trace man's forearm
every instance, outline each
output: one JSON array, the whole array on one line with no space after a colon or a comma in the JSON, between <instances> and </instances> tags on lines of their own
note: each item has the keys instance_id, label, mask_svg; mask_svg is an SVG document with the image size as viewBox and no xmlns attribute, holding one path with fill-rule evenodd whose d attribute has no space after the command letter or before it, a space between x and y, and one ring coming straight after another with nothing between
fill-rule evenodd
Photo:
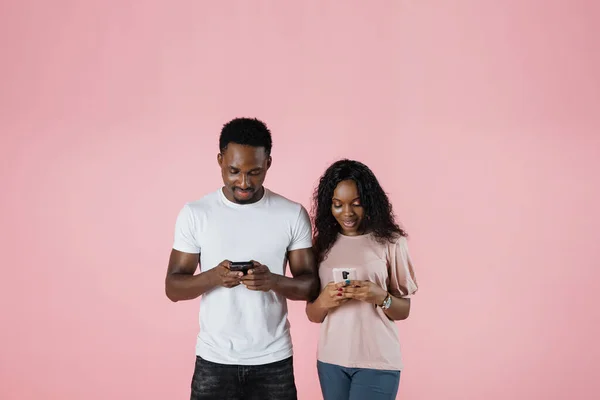
<instances>
[{"instance_id":1,"label":"man's forearm","mask_svg":"<svg viewBox=\"0 0 600 400\"><path fill-rule=\"evenodd\" d=\"M166 279L166 294L169 299L174 302L194 299L211 290L217 286L217 282L210 270L195 275L180 273L173 273L168 275Z\"/></svg>"},{"instance_id":2,"label":"man's forearm","mask_svg":"<svg viewBox=\"0 0 600 400\"><path fill-rule=\"evenodd\" d=\"M299 300L312 301L318 296L319 286L318 278L311 273L305 273L307 274L298 275L292 278L287 277L282 275L278 275L274 286L272 289L277 293L291 300Z\"/></svg>"}]
</instances>

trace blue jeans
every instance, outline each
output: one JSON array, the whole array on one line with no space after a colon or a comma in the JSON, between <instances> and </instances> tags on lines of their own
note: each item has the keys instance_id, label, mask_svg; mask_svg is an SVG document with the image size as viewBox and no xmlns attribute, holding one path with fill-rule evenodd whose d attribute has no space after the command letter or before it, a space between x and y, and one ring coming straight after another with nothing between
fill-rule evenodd
<instances>
[{"instance_id":1,"label":"blue jeans","mask_svg":"<svg viewBox=\"0 0 600 400\"><path fill-rule=\"evenodd\" d=\"M318 375L324 400L395 400L398 392L400 377L400 371L368 369L358 368L347 368L318 361L317 364Z\"/></svg>"},{"instance_id":2,"label":"blue jeans","mask_svg":"<svg viewBox=\"0 0 600 400\"><path fill-rule=\"evenodd\" d=\"M297 400L297 392L294 378L293 361L292 357L281 361L262 365L229 365L219 364L207 361L197 356L191 386L191 400Z\"/></svg>"}]
</instances>

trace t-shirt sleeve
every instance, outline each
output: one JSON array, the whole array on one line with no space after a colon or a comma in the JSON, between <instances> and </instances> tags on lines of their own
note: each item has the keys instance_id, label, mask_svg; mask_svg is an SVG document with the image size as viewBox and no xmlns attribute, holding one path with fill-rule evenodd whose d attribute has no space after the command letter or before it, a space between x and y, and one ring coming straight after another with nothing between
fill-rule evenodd
<instances>
[{"instance_id":1,"label":"t-shirt sleeve","mask_svg":"<svg viewBox=\"0 0 600 400\"><path fill-rule=\"evenodd\" d=\"M304 249L312 247L312 228L310 220L308 213L304 207L300 205L300 211L296 221L292 229L292 238L290 243L288 247L288 251L291 251L300 249Z\"/></svg>"},{"instance_id":2,"label":"t-shirt sleeve","mask_svg":"<svg viewBox=\"0 0 600 400\"><path fill-rule=\"evenodd\" d=\"M196 238L197 226L197 221L193 212L189 205L187 203L180 211L176 220L174 238L173 249L183 252L195 254L200 253L200 248Z\"/></svg>"},{"instance_id":3,"label":"t-shirt sleeve","mask_svg":"<svg viewBox=\"0 0 600 400\"><path fill-rule=\"evenodd\" d=\"M417 292L418 288L411 257L408 250L407 238L402 237L392 246L390 246L389 269L390 278L389 281L389 291L393 296L406 298L410 297Z\"/></svg>"}]
</instances>

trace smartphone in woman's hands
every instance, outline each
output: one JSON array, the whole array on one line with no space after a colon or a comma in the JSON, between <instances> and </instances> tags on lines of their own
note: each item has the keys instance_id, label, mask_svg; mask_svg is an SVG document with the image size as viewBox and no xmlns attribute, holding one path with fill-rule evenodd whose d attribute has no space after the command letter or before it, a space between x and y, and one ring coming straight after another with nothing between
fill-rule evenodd
<instances>
[{"instance_id":1,"label":"smartphone in woman's hands","mask_svg":"<svg viewBox=\"0 0 600 400\"><path fill-rule=\"evenodd\" d=\"M356 268L334 268L333 271L333 279L335 283L339 283L344 282L349 283L350 281L357 280L356 273Z\"/></svg>"}]
</instances>

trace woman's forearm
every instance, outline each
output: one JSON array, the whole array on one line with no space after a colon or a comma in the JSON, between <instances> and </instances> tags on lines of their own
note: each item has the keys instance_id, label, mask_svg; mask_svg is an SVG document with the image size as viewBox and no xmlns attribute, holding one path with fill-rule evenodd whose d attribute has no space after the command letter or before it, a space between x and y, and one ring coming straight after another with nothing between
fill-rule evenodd
<instances>
[{"instance_id":1,"label":"woman's forearm","mask_svg":"<svg viewBox=\"0 0 600 400\"><path fill-rule=\"evenodd\" d=\"M318 298L313 302L307 302L306 307L306 313L309 321L316 323L322 323L327 315L328 313L328 309L321 306L320 298Z\"/></svg>"},{"instance_id":2,"label":"woman's forearm","mask_svg":"<svg viewBox=\"0 0 600 400\"><path fill-rule=\"evenodd\" d=\"M386 310L383 311L390 319L395 321L399 320L403 320L407 319L410 313L410 299L406 298L403 298L392 296L390 307Z\"/></svg>"}]
</instances>

